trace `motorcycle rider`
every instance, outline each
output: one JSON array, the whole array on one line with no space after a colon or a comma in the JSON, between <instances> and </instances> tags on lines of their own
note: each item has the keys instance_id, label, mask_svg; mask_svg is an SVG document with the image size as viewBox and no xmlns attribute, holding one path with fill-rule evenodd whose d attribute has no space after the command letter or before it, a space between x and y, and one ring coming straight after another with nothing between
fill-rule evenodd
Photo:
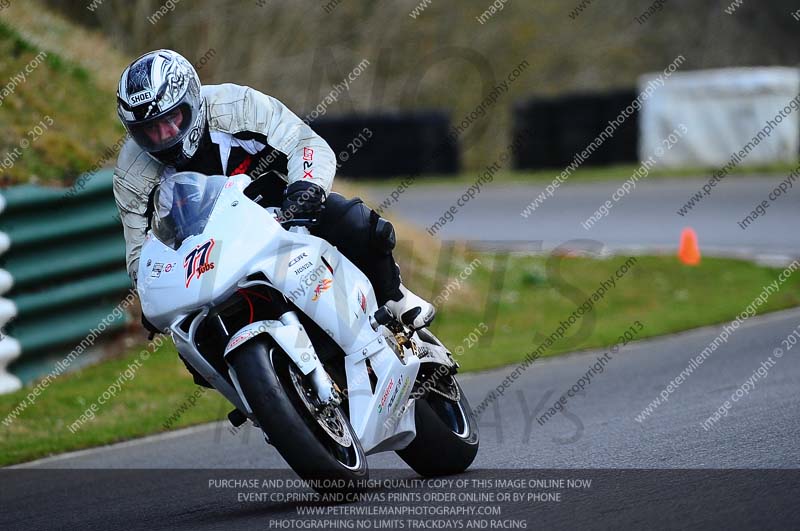
<instances>
[{"instance_id":1,"label":"motorcycle rider","mask_svg":"<svg viewBox=\"0 0 800 531\"><path fill-rule=\"evenodd\" d=\"M378 304L385 305L408 325L418 329L429 325L436 313L432 305L403 286L399 269L392 256L395 240L394 227L358 198L347 199L331 190L337 159L328 144L281 102L252 88L235 84L201 85L197 72L185 58L174 51L162 49L146 53L131 63L120 76L117 97L118 115L130 136L120 151L113 179L113 187L126 241L127 270L135 285L141 247L148 229L154 187L164 178L178 171L194 171L208 175L232 175L245 173L255 179L260 194L268 205L279 206L300 224L303 219L317 220L309 228L312 234L332 243L368 277L374 288ZM144 325L152 332L152 326L143 318Z\"/></svg>"}]
</instances>

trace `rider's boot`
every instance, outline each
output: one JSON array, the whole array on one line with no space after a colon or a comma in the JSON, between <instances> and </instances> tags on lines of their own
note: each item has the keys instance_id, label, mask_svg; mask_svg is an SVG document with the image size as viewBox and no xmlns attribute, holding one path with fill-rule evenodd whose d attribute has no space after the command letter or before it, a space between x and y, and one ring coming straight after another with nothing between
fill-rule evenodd
<instances>
[{"instance_id":1,"label":"rider's boot","mask_svg":"<svg viewBox=\"0 0 800 531\"><path fill-rule=\"evenodd\" d=\"M396 300L391 299L387 300L385 304L392 313L400 319L403 323L412 328L417 329L423 328L429 326L435 317L435 308L433 305L407 289L404 285L400 284L399 288L400 298Z\"/></svg>"},{"instance_id":2,"label":"rider's boot","mask_svg":"<svg viewBox=\"0 0 800 531\"><path fill-rule=\"evenodd\" d=\"M327 197L320 224L313 228L312 233L332 243L366 275L374 289L378 305L386 305L392 313L407 325L415 329L427 327L434 318L435 312L433 305L407 289L402 283L399 266L395 262L392 252L396 242L395 232L391 223L366 206L360 198L348 199L334 192Z\"/></svg>"}]
</instances>

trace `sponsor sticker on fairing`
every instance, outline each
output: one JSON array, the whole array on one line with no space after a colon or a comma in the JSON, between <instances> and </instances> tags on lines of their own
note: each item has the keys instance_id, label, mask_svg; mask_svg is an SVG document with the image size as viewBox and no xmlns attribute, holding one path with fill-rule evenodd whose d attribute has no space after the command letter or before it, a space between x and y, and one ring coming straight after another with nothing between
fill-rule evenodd
<instances>
[{"instance_id":1,"label":"sponsor sticker on fairing","mask_svg":"<svg viewBox=\"0 0 800 531\"><path fill-rule=\"evenodd\" d=\"M317 301L321 295L331 287L333 282L332 279L326 278L318 283L314 291L314 296L312 297L312 301Z\"/></svg>"},{"instance_id":2,"label":"sponsor sticker on fairing","mask_svg":"<svg viewBox=\"0 0 800 531\"><path fill-rule=\"evenodd\" d=\"M184 266L186 278L186 288L188 288L192 280L199 277L210 270L214 269L215 263L210 260L211 252L215 242L213 238L197 246L191 251L187 255L184 260Z\"/></svg>"},{"instance_id":3,"label":"sponsor sticker on fairing","mask_svg":"<svg viewBox=\"0 0 800 531\"><path fill-rule=\"evenodd\" d=\"M385 406L390 393L394 385L394 380L395 379L391 378L383 394L380 402L377 408L378 413L382 412L384 406Z\"/></svg>"}]
</instances>

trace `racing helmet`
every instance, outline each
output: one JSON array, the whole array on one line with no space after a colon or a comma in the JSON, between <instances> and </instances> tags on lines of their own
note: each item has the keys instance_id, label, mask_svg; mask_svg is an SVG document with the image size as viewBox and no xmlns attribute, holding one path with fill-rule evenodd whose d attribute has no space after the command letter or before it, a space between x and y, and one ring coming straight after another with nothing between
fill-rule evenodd
<instances>
[{"instance_id":1,"label":"racing helmet","mask_svg":"<svg viewBox=\"0 0 800 531\"><path fill-rule=\"evenodd\" d=\"M121 75L117 93L117 107L119 118L135 142L152 157L165 164L178 167L192 157L198 149L206 123L206 105L201 93L200 79L194 67L181 55L174 51L162 49L144 54L129 65Z\"/></svg>"}]
</instances>

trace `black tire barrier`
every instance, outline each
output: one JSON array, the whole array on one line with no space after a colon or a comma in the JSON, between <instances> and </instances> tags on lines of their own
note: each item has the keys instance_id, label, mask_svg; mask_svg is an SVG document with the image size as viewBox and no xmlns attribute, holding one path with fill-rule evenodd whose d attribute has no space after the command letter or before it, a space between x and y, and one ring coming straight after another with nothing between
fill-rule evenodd
<instances>
[{"instance_id":1,"label":"black tire barrier","mask_svg":"<svg viewBox=\"0 0 800 531\"><path fill-rule=\"evenodd\" d=\"M437 111L426 112L365 114L320 117L310 125L332 148L340 165L337 174L352 177L380 177L384 178L425 174L456 174L460 168L458 142L448 137L451 130L449 117L446 113Z\"/></svg>"},{"instance_id":2,"label":"black tire barrier","mask_svg":"<svg viewBox=\"0 0 800 531\"><path fill-rule=\"evenodd\" d=\"M513 131L514 139L527 137L522 147L514 152L514 169L536 169L568 166L577 154L582 152L634 99L638 95L634 89L598 93L570 94L552 98L533 98L515 105L513 116ZM606 138L583 164L587 165L605 165L638 162L638 111L634 111L613 132L611 138Z\"/></svg>"}]
</instances>

